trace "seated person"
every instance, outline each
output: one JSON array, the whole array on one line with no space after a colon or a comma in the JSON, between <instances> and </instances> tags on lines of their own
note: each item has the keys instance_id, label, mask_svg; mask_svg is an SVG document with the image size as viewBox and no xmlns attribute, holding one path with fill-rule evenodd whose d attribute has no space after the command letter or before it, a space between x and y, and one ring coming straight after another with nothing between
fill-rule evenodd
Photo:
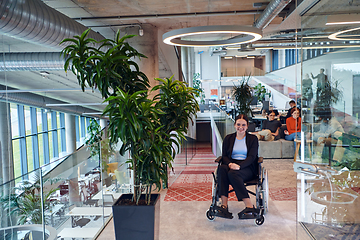
<instances>
[{"instance_id":1,"label":"seated person","mask_svg":"<svg viewBox=\"0 0 360 240\"><path fill-rule=\"evenodd\" d=\"M341 161L344 151L342 147L342 141L338 139L344 134L344 130L340 123L338 122L336 118L332 116L331 108L326 108L319 111L315 114L319 117L320 123L318 127L318 131L314 131L314 133L308 133L309 138L313 137L313 139L317 144L315 151L315 158L320 158L323 152L324 144L330 145L331 144L336 144L335 151L333 157L334 160Z\"/></svg>"},{"instance_id":2,"label":"seated person","mask_svg":"<svg viewBox=\"0 0 360 240\"><path fill-rule=\"evenodd\" d=\"M281 123L284 123L282 124L286 123L286 119L292 116L291 111L292 109L296 107L296 102L294 100L290 100L289 102L290 108L289 108L286 116L284 117L285 116L280 116ZM300 117L302 116L300 115L299 115ZM300 113L300 110L299 111Z\"/></svg>"},{"instance_id":3,"label":"seated person","mask_svg":"<svg viewBox=\"0 0 360 240\"><path fill-rule=\"evenodd\" d=\"M292 117L287 118L286 121L287 130L284 131L286 140L293 141L296 139L300 140L301 138L301 117L299 117L300 111L300 110L296 107L291 110L291 115ZM296 144L294 141L294 145L294 146L296 150Z\"/></svg>"},{"instance_id":4,"label":"seated person","mask_svg":"<svg viewBox=\"0 0 360 240\"><path fill-rule=\"evenodd\" d=\"M232 213L229 212L228 207L228 197L229 185L231 184L235 191L238 201L242 200L245 204L245 209L237 214L241 216L244 214L251 216L260 212L252 204L248 193L244 183L257 177L257 159L259 143L257 137L251 134L247 133L248 125L248 118L243 114L241 114L236 117L234 126L236 131L235 133L227 135L223 141L222 152L222 163L219 167L217 174L218 174L218 179L219 193L222 203L220 210L216 214L216 216L233 219Z\"/></svg>"},{"instance_id":5,"label":"seated person","mask_svg":"<svg viewBox=\"0 0 360 240\"><path fill-rule=\"evenodd\" d=\"M279 130L281 126L281 125L280 121L276 120L275 119L276 114L274 110L271 110L269 111L268 120L265 120L262 125L262 130L258 132L253 132L251 133L257 136L259 140L269 141L278 140L280 137Z\"/></svg>"}]
</instances>

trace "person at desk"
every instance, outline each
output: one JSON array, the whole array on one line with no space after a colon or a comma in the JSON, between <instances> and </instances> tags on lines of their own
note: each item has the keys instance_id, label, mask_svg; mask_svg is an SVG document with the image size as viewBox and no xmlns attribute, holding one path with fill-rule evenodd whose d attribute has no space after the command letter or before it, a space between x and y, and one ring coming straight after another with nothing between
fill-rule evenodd
<instances>
[{"instance_id":1,"label":"person at desk","mask_svg":"<svg viewBox=\"0 0 360 240\"><path fill-rule=\"evenodd\" d=\"M300 113L300 110L296 107L291 110L291 115L292 117L287 118L286 121L287 130L284 131L285 136L285 140L294 141L294 146L296 150L296 142L293 140L300 139L301 137L301 117L299 117Z\"/></svg>"},{"instance_id":2,"label":"person at desk","mask_svg":"<svg viewBox=\"0 0 360 240\"><path fill-rule=\"evenodd\" d=\"M222 204L216 215L217 216L230 219L233 218L232 213L229 212L228 207L228 198L229 184L231 184L235 191L238 201L243 201L245 204L245 209L239 213L239 216L245 214L252 215L259 212L252 204L244 182L254 179L257 175L257 158L259 145L257 137L251 134L247 133L248 125L248 119L246 115L241 114L236 117L234 126L236 130L236 132L225 137L222 148L222 164L219 166L218 171L219 194L221 198Z\"/></svg>"},{"instance_id":3,"label":"person at desk","mask_svg":"<svg viewBox=\"0 0 360 240\"><path fill-rule=\"evenodd\" d=\"M276 114L275 110L271 110L269 111L268 120L265 120L262 125L262 130L258 132L253 132L252 134L256 135L258 138L258 140L271 141L280 139L279 130L281 126L281 125L280 121L276 120L275 119Z\"/></svg>"},{"instance_id":4,"label":"person at desk","mask_svg":"<svg viewBox=\"0 0 360 240\"><path fill-rule=\"evenodd\" d=\"M292 116L291 114L291 110L296 107L296 102L294 100L290 100L289 102L290 108L289 108L286 116L284 117L285 116L280 116L280 119L281 123L285 124L286 123L286 119Z\"/></svg>"}]
</instances>

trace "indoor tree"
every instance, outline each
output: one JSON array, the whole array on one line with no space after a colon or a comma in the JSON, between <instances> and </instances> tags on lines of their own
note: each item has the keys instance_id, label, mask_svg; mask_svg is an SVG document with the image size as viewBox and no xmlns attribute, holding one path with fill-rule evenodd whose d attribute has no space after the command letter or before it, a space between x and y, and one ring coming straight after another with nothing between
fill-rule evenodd
<instances>
[{"instance_id":1,"label":"indoor tree","mask_svg":"<svg viewBox=\"0 0 360 240\"><path fill-rule=\"evenodd\" d=\"M251 117L252 115L252 111L250 105L252 98L251 88L249 84L250 77L249 75L246 79L245 75L240 82L238 86L234 84L233 91L232 93L236 103L236 108L238 113L240 114L244 114Z\"/></svg>"},{"instance_id":2,"label":"indoor tree","mask_svg":"<svg viewBox=\"0 0 360 240\"><path fill-rule=\"evenodd\" d=\"M134 174L134 189L133 200L138 205L142 191L146 192L146 202L150 205L150 194L154 185L160 191L163 182L167 182L167 167L170 167L176 152L175 145L179 149L180 143L188 129L189 119L198 109L198 104L195 99L196 89L187 87L185 83L171 79L156 79L161 83L150 90L148 79L132 59L136 57L146 57L130 46L125 40L134 36L132 35L121 37L117 32L115 41L108 39L99 42L87 38L88 30L80 36L76 36L72 39L66 39L62 42L68 42L72 44L64 48L63 53L67 59L64 67L66 71L69 67L76 75L83 92L85 87L98 88L107 104L103 114L109 117L109 123L108 130L110 142L115 143L121 140L120 154L124 155L127 150L130 154L129 162ZM153 99L149 99L149 92L161 90Z\"/></svg>"}]
</instances>

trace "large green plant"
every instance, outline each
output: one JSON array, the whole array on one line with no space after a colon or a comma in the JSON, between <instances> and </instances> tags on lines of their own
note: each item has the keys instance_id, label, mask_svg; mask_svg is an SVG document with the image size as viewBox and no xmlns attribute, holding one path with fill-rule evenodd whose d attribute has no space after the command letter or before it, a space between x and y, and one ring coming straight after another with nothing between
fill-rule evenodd
<instances>
[{"instance_id":1,"label":"large green plant","mask_svg":"<svg viewBox=\"0 0 360 240\"><path fill-rule=\"evenodd\" d=\"M154 87L151 91L160 91L153 99L149 99L149 85L147 77L140 70L136 64L129 59L133 57L145 57L124 41L131 36L120 38L118 33L115 41L107 39L100 42L86 39L88 30L81 35L63 41L74 43L64 49L63 53L69 57L65 64L65 70L71 65L72 72L76 73L83 91L86 86L98 88L108 104L103 113L109 117L108 133L111 143L115 143L119 139L123 142L119 152L123 155L129 150L131 157L128 161L134 174L134 199L137 205L142 192L146 190L148 205L150 200L150 194L154 185L157 189L161 189L162 183L167 181L167 167L170 167L175 155L175 146L179 147L180 142L187 130L190 116L199 109L194 95L198 90L187 87L184 83L170 79L158 79L162 84ZM92 47L96 44L101 44L99 48Z\"/></svg>"},{"instance_id":2,"label":"large green plant","mask_svg":"<svg viewBox=\"0 0 360 240\"><path fill-rule=\"evenodd\" d=\"M252 116L252 111L250 105L252 99L251 88L249 84L248 83L250 79L250 76L246 77L244 76L241 81L239 85L234 85L233 89L233 93L232 93L236 103L236 107L239 114L244 114L248 116Z\"/></svg>"},{"instance_id":3,"label":"large green plant","mask_svg":"<svg viewBox=\"0 0 360 240\"><path fill-rule=\"evenodd\" d=\"M61 43L70 44L64 48L62 52L66 59L64 66L66 72L69 68L75 74L82 89L84 91L85 87L98 88L105 99L116 92L117 87L127 92L136 92L142 90L146 90L149 86L149 82L147 77L144 73L140 71L138 65L133 59L137 57L144 58L145 56L132 47L125 41L136 35L127 35L120 38L120 31L117 32L115 40L105 39L99 42L88 37L90 29L83 32L81 36L75 36L71 38L64 39Z\"/></svg>"}]
</instances>

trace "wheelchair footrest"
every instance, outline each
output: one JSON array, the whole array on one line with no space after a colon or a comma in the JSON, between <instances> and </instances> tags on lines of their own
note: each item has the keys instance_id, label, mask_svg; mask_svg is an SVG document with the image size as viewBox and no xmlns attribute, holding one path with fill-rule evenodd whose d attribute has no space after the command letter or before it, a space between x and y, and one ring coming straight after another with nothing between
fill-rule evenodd
<instances>
[{"instance_id":1,"label":"wheelchair footrest","mask_svg":"<svg viewBox=\"0 0 360 240\"><path fill-rule=\"evenodd\" d=\"M261 217L262 216L261 211L262 213L261 209L255 209L247 208L242 211L238 213L239 220L240 219L257 219Z\"/></svg>"}]
</instances>

